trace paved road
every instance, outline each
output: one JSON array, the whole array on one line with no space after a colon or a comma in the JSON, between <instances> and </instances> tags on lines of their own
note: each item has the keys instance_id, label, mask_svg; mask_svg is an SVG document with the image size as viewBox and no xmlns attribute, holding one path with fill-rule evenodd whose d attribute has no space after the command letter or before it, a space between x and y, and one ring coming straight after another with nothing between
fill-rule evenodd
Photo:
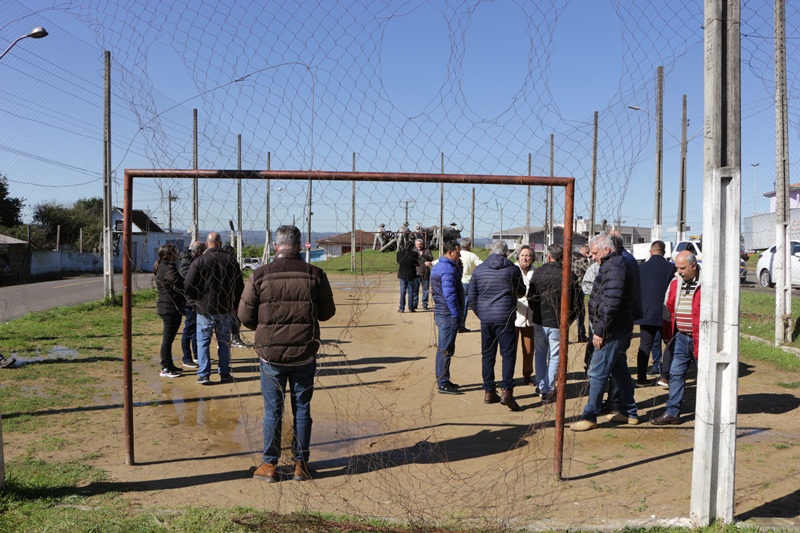
<instances>
[{"instance_id":1,"label":"paved road","mask_svg":"<svg viewBox=\"0 0 800 533\"><path fill-rule=\"evenodd\" d=\"M12 319L21 317L31 312L39 311L61 306L67 306L99 300L103 299L103 276L82 276L52 281L4 287L0 287L0 322L6 322ZM133 274L132 281L132 291L151 288L152 274L148 273ZM122 275L115 275L114 286L116 294L122 294Z\"/></svg>"}]
</instances>

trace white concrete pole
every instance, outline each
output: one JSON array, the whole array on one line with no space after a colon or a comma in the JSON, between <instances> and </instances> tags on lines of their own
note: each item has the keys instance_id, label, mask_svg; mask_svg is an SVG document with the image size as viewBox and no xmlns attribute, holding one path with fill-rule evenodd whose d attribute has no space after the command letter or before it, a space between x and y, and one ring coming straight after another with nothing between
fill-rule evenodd
<instances>
[{"instance_id":1,"label":"white concrete pole","mask_svg":"<svg viewBox=\"0 0 800 533\"><path fill-rule=\"evenodd\" d=\"M775 68L776 142L776 240L777 244L774 265L776 293L775 320L775 346L791 342L792 327L791 304L791 270L790 259L791 247L789 226L791 219L789 206L788 113L786 69L785 4L785 0L775 0Z\"/></svg>"},{"instance_id":2,"label":"white concrete pole","mask_svg":"<svg viewBox=\"0 0 800 533\"><path fill-rule=\"evenodd\" d=\"M690 516L698 526L707 526L716 520L731 523L734 516L734 478L735 474L738 361L739 339L739 282L738 277L740 238L741 154L740 37L740 0L705 0L705 86L704 97L705 119L703 213L703 255L697 386Z\"/></svg>"},{"instance_id":3,"label":"white concrete pole","mask_svg":"<svg viewBox=\"0 0 800 533\"><path fill-rule=\"evenodd\" d=\"M659 66L657 70L657 87L656 120L657 124L656 131L656 161L655 184L654 215L653 229L651 235L651 240L661 240L662 226L663 219L662 214L663 165L663 66Z\"/></svg>"}]
</instances>

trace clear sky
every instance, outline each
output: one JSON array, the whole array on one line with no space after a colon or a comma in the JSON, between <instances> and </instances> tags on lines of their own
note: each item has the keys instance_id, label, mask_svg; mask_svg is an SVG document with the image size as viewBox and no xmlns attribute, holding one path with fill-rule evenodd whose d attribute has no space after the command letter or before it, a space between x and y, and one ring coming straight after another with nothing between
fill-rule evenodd
<instances>
[{"instance_id":1,"label":"clear sky","mask_svg":"<svg viewBox=\"0 0 800 533\"><path fill-rule=\"evenodd\" d=\"M441 152L446 173L527 175L529 153L534 176L550 174L550 134L554 136L554 174L578 179L575 214L589 217L593 114L599 112L598 198L596 219L649 227L653 220L655 158L655 71L664 64L664 230L676 224L681 96L687 94L690 137L699 131L703 119L702 2L620 1L498 2L257 2L215 1L98 3L87 0L6 0L0 15L0 48L41 24L51 33L46 39L21 41L0 63L0 171L9 178L11 195L26 198L26 220L37 203L102 196L103 49L112 52L112 158L116 176L115 203L122 205L121 173L124 168L191 168L192 108L198 108L200 168L237 168L237 134L242 134L242 167L264 169L269 151L273 170L351 170L354 151L357 170L380 172L441 172ZM772 13L744 4L742 17L743 215L768 210L762 194L773 189L775 163L772 70ZM369 231L382 222L393 229L402 223L407 204L411 223L438 224L439 186L358 184L357 225ZM527 223L527 189L476 186L475 226L478 237ZM191 222L191 182L146 180L137 183L135 207L149 210L166 227L172 192L172 228L186 230ZM315 183L312 190L314 231L348 231L350 226L350 184ZM201 229L220 229L236 218L236 183L201 183ZM306 183L272 183L272 224L305 220ZM690 140L688 217L692 235L702 231L702 134ZM264 228L265 183L243 184L244 230ZM444 220L469 228L471 187L446 186ZM800 12L788 5L790 107L795 105ZM531 225L540 225L544 217L544 190L531 191ZM796 144L797 113L792 111L791 143ZM556 220L563 216L561 195L556 194Z\"/></svg>"}]
</instances>

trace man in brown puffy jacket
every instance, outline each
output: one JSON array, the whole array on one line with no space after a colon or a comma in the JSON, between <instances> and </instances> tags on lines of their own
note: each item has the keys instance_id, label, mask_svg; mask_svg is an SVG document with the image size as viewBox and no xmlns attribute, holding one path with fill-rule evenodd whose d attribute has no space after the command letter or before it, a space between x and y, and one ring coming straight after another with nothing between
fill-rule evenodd
<instances>
[{"instance_id":1,"label":"man in brown puffy jacket","mask_svg":"<svg viewBox=\"0 0 800 533\"><path fill-rule=\"evenodd\" d=\"M301 236L298 228L288 225L277 228L274 244L276 255L272 262L255 270L246 283L238 309L238 316L244 326L255 331L254 347L260 358L261 389L264 400L264 440L263 463L254 472L254 477L270 482L278 481L277 463L280 457L282 420L286 382L289 382L295 434L292 440L295 463L294 480L301 481L309 479L311 474L308 464L312 421L310 413L310 404L313 393L317 354L320 344L320 322L333 318L336 309L330 284L324 271L300 258Z\"/></svg>"}]
</instances>

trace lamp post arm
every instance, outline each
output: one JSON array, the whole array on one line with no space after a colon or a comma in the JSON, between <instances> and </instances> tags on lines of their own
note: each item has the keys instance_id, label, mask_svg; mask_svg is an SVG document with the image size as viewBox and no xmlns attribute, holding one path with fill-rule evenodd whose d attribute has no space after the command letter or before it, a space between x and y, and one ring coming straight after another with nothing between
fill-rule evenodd
<instances>
[{"instance_id":1,"label":"lamp post arm","mask_svg":"<svg viewBox=\"0 0 800 533\"><path fill-rule=\"evenodd\" d=\"M18 42L26 38L30 37L30 35L23 35L14 40L0 55L0 59L2 59Z\"/></svg>"}]
</instances>

